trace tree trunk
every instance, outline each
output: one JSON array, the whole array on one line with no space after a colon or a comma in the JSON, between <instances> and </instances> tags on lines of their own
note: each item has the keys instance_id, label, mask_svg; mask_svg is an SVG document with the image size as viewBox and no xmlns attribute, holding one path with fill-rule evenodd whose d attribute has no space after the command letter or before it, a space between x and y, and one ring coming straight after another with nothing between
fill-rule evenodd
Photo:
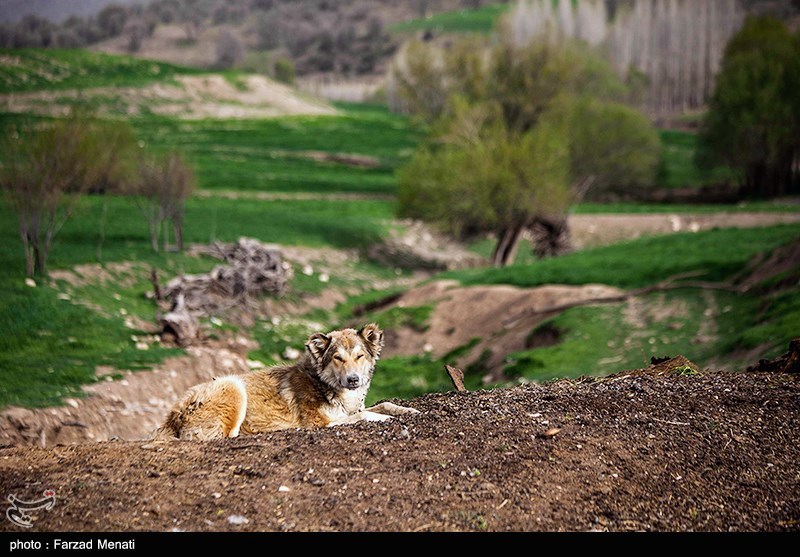
<instances>
[{"instance_id":1,"label":"tree trunk","mask_svg":"<svg viewBox=\"0 0 800 557\"><path fill-rule=\"evenodd\" d=\"M35 261L32 250L32 245L30 241L30 234L28 228L27 220L24 214L20 212L19 231L20 237L23 243L23 247L25 255L26 276L31 277L34 275L35 269Z\"/></svg>"},{"instance_id":2,"label":"tree trunk","mask_svg":"<svg viewBox=\"0 0 800 557\"><path fill-rule=\"evenodd\" d=\"M42 247L38 245L33 245L34 260L34 274L38 276L44 275L46 271L46 256Z\"/></svg>"},{"instance_id":3,"label":"tree trunk","mask_svg":"<svg viewBox=\"0 0 800 557\"><path fill-rule=\"evenodd\" d=\"M182 217L174 217L172 221L173 229L173 234L176 246L178 251L183 251L183 226Z\"/></svg>"},{"instance_id":4,"label":"tree trunk","mask_svg":"<svg viewBox=\"0 0 800 557\"><path fill-rule=\"evenodd\" d=\"M107 202L104 197L102 208L101 219L99 229L99 236L98 245L96 251L96 258L98 261L102 261L102 255L103 247L105 239L105 228L107 217Z\"/></svg>"},{"instance_id":5,"label":"tree trunk","mask_svg":"<svg viewBox=\"0 0 800 557\"><path fill-rule=\"evenodd\" d=\"M531 224L530 229L532 235L533 247L536 256L541 259L548 257L558 256L568 252L571 250L569 229L568 222L566 217L547 218L539 217Z\"/></svg>"},{"instance_id":6,"label":"tree trunk","mask_svg":"<svg viewBox=\"0 0 800 557\"><path fill-rule=\"evenodd\" d=\"M159 235L160 224L157 219L153 218L149 218L148 222L149 230L150 235L151 247L154 252L159 252L159 247L158 243Z\"/></svg>"},{"instance_id":7,"label":"tree trunk","mask_svg":"<svg viewBox=\"0 0 800 557\"><path fill-rule=\"evenodd\" d=\"M166 219L162 221L163 235L163 252L169 252L169 224Z\"/></svg>"},{"instance_id":8,"label":"tree trunk","mask_svg":"<svg viewBox=\"0 0 800 557\"><path fill-rule=\"evenodd\" d=\"M499 267L505 266L513 262L515 258L522 233L525 228L525 224L518 224L505 228L500 232L497 243L493 251L491 259L494 266Z\"/></svg>"}]
</instances>

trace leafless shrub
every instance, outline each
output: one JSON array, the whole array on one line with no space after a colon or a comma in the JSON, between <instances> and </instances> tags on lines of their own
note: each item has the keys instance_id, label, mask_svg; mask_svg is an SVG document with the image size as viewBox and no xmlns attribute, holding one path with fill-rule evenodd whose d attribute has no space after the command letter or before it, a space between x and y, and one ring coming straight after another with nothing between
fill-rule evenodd
<instances>
[{"instance_id":1,"label":"leafless shrub","mask_svg":"<svg viewBox=\"0 0 800 557\"><path fill-rule=\"evenodd\" d=\"M21 132L12 132L5 140L2 148L4 163L0 173L0 188L19 220L19 232L25 254L27 276L44 275L47 271L47 262L54 238L72 214L81 196L105 174L107 178L118 175L115 166L124 157L108 153L117 147L105 144L95 132L95 124L85 115L74 113L67 119L54 121L38 128L29 127Z\"/></svg>"},{"instance_id":2,"label":"leafless shrub","mask_svg":"<svg viewBox=\"0 0 800 557\"><path fill-rule=\"evenodd\" d=\"M169 247L169 231L168 222L171 222L175 244L178 250L183 250L183 224L185 201L191 194L195 186L194 173L179 153L171 152L162 159L151 156L144 156L140 159L137 169L137 177L127 191L133 195L148 224L151 246L154 251L159 251L159 238L163 235L163 248L165 252Z\"/></svg>"}]
</instances>

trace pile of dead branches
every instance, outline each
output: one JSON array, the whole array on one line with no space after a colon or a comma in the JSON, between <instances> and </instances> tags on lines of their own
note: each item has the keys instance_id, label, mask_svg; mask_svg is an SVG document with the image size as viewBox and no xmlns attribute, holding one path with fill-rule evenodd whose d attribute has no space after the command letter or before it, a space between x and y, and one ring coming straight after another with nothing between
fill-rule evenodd
<instances>
[{"instance_id":1,"label":"pile of dead branches","mask_svg":"<svg viewBox=\"0 0 800 557\"><path fill-rule=\"evenodd\" d=\"M208 255L226 262L215 267L209 273L194 275L182 275L169 281L158 296L171 302L171 310L160 319L164 331L172 333L180 344L187 344L197 333L196 321L198 317L217 315L231 309L248 305L253 300L266 294L281 295L285 290L291 274L291 266L283 261L280 250L263 244L257 240L249 238L241 238L235 243L227 244L219 242L206 246L194 247L191 251L197 254Z\"/></svg>"}]
</instances>

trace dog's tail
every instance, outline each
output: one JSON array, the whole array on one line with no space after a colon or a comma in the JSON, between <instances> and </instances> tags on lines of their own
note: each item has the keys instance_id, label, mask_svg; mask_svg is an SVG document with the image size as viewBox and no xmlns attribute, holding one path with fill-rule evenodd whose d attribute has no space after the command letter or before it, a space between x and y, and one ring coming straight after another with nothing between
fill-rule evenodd
<instances>
[{"instance_id":1,"label":"dog's tail","mask_svg":"<svg viewBox=\"0 0 800 557\"><path fill-rule=\"evenodd\" d=\"M231 375L218 378L210 382L193 387L173 406L163 425L154 432L152 440L185 439L203 440L238 436L246 415L247 405L247 392L244 380L238 376Z\"/></svg>"}]
</instances>

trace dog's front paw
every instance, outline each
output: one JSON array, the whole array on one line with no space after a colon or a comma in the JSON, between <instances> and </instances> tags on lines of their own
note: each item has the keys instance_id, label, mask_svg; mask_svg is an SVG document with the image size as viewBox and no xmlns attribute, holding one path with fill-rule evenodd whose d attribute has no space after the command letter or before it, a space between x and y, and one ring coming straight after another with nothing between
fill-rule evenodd
<instances>
[{"instance_id":1,"label":"dog's front paw","mask_svg":"<svg viewBox=\"0 0 800 557\"><path fill-rule=\"evenodd\" d=\"M398 405L390 402L383 402L367 409L369 411L377 412L383 414L387 414L391 416L399 416L419 413L419 411L415 409Z\"/></svg>"},{"instance_id":2,"label":"dog's front paw","mask_svg":"<svg viewBox=\"0 0 800 557\"><path fill-rule=\"evenodd\" d=\"M392 416L375 412L367 411L363 411L363 419L367 421L383 422L389 420L393 417Z\"/></svg>"}]
</instances>

